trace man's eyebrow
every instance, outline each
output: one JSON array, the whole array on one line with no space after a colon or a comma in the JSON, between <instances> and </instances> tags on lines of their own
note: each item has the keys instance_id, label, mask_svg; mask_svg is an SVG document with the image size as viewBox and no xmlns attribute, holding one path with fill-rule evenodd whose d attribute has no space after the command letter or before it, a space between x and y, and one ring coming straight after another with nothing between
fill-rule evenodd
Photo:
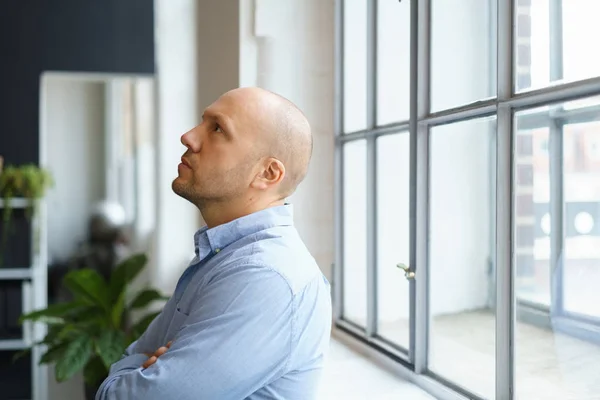
<instances>
[{"instance_id":1,"label":"man's eyebrow","mask_svg":"<svg viewBox=\"0 0 600 400\"><path fill-rule=\"evenodd\" d=\"M206 109L202 115L202 119L207 118L214 119L219 121L223 121L224 119L222 114L220 113L207 110Z\"/></svg>"},{"instance_id":2,"label":"man's eyebrow","mask_svg":"<svg viewBox=\"0 0 600 400\"><path fill-rule=\"evenodd\" d=\"M207 110L206 109L202 115L202 119L207 118L209 118L217 121L221 127L226 129L226 130L231 127L225 115L221 113Z\"/></svg>"}]
</instances>

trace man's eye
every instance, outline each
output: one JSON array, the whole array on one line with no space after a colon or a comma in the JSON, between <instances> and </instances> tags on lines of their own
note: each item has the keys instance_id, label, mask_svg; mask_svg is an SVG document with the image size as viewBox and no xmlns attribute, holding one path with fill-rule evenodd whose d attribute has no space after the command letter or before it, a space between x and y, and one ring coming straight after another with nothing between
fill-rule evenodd
<instances>
[{"instance_id":1,"label":"man's eye","mask_svg":"<svg viewBox=\"0 0 600 400\"><path fill-rule=\"evenodd\" d=\"M216 132L220 132L222 133L223 131L221 127L217 124L216 123L215 130Z\"/></svg>"}]
</instances>

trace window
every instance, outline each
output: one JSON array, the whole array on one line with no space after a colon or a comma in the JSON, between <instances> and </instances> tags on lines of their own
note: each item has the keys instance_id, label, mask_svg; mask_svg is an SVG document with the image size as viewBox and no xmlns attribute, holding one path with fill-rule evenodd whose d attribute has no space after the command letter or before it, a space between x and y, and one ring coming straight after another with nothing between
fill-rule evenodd
<instances>
[{"instance_id":1,"label":"window","mask_svg":"<svg viewBox=\"0 0 600 400\"><path fill-rule=\"evenodd\" d=\"M408 349L410 342L409 335L410 329L409 284L396 265L400 263L408 264L410 249L410 147L408 131L378 137L376 147L377 154L376 169L377 199L375 204L377 212L377 262L376 266L377 278L377 333L400 348Z\"/></svg>"},{"instance_id":2,"label":"window","mask_svg":"<svg viewBox=\"0 0 600 400\"><path fill-rule=\"evenodd\" d=\"M336 328L353 335L419 375L429 377L427 389L439 398L447 398L448 389L472 399L589 399L600 393L600 333L600 252L600 96L600 67L591 50L600 31L594 19L600 11L600 3L593 0L471 0L387 1L338 1L341 58L337 62L341 94L336 136L337 158L337 220L336 295Z\"/></svg>"},{"instance_id":3,"label":"window","mask_svg":"<svg viewBox=\"0 0 600 400\"><path fill-rule=\"evenodd\" d=\"M488 118L481 118L432 127L430 132L429 263L429 303L430 311L429 370L458 384L471 392L486 398L493 398L495 389L495 312L490 296L490 286L493 282L491 263L494 225L492 205L490 199L493 194L494 172L491 161L495 142L495 120Z\"/></svg>"}]
</instances>

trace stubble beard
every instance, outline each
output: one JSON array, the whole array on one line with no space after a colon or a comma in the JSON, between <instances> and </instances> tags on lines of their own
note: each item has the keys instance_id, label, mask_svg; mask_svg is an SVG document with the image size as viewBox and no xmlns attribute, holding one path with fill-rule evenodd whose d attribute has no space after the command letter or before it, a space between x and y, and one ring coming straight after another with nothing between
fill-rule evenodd
<instances>
[{"instance_id":1,"label":"stubble beard","mask_svg":"<svg viewBox=\"0 0 600 400\"><path fill-rule=\"evenodd\" d=\"M194 193L193 187L185 182L181 182L179 176L173 180L171 187L174 193L183 198L189 201L194 204L196 203L196 193Z\"/></svg>"},{"instance_id":2,"label":"stubble beard","mask_svg":"<svg viewBox=\"0 0 600 400\"><path fill-rule=\"evenodd\" d=\"M234 189L232 191L232 182L221 181L219 182L208 182L205 188L200 189L187 182L183 182L176 178L172 183L172 188L173 192L196 206L201 211L206 208L216 204L221 204L231 202L240 196L239 190ZM226 191L219 190L219 187L231 189Z\"/></svg>"},{"instance_id":3,"label":"stubble beard","mask_svg":"<svg viewBox=\"0 0 600 400\"><path fill-rule=\"evenodd\" d=\"M174 193L194 204L200 211L214 205L238 201L244 194L244 185L243 183L246 179L246 173L252 166L255 160L250 157L246 161L229 170L222 173L209 174L210 178L205 181L203 185L196 185L195 177L189 180L186 180L179 176L172 181L172 189Z\"/></svg>"}]
</instances>

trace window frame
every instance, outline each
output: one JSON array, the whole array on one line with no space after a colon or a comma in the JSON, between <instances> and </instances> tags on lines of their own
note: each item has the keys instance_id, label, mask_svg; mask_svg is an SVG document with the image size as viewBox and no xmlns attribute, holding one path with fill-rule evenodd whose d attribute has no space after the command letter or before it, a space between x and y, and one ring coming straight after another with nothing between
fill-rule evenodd
<instances>
[{"instance_id":1,"label":"window frame","mask_svg":"<svg viewBox=\"0 0 600 400\"><path fill-rule=\"evenodd\" d=\"M335 0L335 193L335 259L333 269L334 315L336 327L379 351L416 374L415 382L444 398L448 398L449 393L423 379L434 378L460 395L475 399L479 398L466 390L433 374L427 369L429 336L429 267L427 258L429 218L429 130L435 126L496 115L495 172L495 195L492 199L495 223L493 259L495 282L492 300L496 309L496 398L512 399L515 392L515 327L517 318L540 325L549 325L552 316L554 329L563 329L570 334L579 328L579 333L594 331L595 321L586 321L564 312L554 315L544 307L515 299L516 270L513 255L515 247L514 205L515 167L513 158L516 132L515 112L566 102L600 94L600 76L572 82L558 82L546 87L516 91L516 1L490 0L490 31L498 36L495 51L491 53L496 70L496 96L442 111L430 112L430 41L431 1L412 1L410 13L410 120L381 126L376 126L377 54L377 1L368 1L367 24L367 129L351 132L344 132L343 50L344 0ZM384 135L395 134L405 131L410 135L410 265L418 279L410 281L410 349L400 349L377 337L376 248L376 170L376 139ZM363 139L367 140L367 238L367 326L363 329L343 319L343 209L344 205L342 181L344 176L342 147L345 143ZM552 223L552 242L551 266L561 266L560 255L564 246L562 166L555 164L551 172L552 190L551 197ZM588 120L600 121L600 105L551 115L544 112L519 117L519 129L523 123L534 128L543 123L554 126ZM551 80L558 80L562 75L562 53L561 0L550 0ZM561 127L559 135L551 132L550 157L561 157L563 149ZM562 276L558 274L557 288L562 286ZM561 305L561 293L556 298Z\"/></svg>"}]
</instances>

